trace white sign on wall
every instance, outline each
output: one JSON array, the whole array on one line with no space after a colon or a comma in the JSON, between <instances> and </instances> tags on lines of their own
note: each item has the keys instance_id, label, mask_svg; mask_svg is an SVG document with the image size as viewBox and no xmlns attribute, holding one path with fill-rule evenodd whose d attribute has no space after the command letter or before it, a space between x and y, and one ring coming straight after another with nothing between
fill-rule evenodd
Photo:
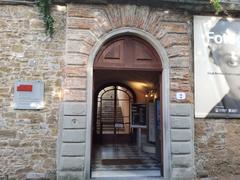
<instances>
[{"instance_id":1,"label":"white sign on wall","mask_svg":"<svg viewBox=\"0 0 240 180\"><path fill-rule=\"evenodd\" d=\"M44 108L44 85L42 81L38 80L36 81L17 81L15 82L14 93L14 109L40 109Z\"/></svg>"}]
</instances>

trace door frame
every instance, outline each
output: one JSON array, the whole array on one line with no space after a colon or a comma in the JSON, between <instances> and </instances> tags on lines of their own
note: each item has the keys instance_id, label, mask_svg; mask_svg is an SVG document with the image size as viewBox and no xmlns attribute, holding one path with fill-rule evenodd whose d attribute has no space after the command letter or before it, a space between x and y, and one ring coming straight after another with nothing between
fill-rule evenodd
<instances>
[{"instance_id":1,"label":"door frame","mask_svg":"<svg viewBox=\"0 0 240 180\"><path fill-rule=\"evenodd\" d=\"M137 28L127 27L123 27L121 28L115 29L99 38L92 50L88 59L87 70L87 111L86 134L86 140L84 172L84 179L89 180L90 178L91 153L92 145L92 126L93 122L92 118L93 112L93 103L94 99L93 84L93 67L94 61L98 52L103 45L109 40L115 37L126 35L132 35L141 38L150 44L155 49L159 56L162 62L162 74L161 78L162 86L162 109L163 139L163 162L164 162L163 166L163 170L164 174L163 178L169 179L171 172L171 163L170 130L170 115L169 111L170 107L170 102L169 98L170 94L170 83L169 76L170 78L169 70L170 64L169 66L169 61L166 50L164 48L161 44L159 40L157 39L151 34L143 30Z\"/></svg>"}]
</instances>

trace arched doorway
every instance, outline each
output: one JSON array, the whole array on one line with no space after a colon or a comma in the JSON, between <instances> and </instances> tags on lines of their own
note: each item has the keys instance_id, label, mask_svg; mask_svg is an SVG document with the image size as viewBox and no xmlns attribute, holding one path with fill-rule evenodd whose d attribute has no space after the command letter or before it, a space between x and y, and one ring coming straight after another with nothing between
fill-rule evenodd
<instances>
[{"instance_id":1,"label":"arched doorway","mask_svg":"<svg viewBox=\"0 0 240 180\"><path fill-rule=\"evenodd\" d=\"M162 66L160 58L154 48L148 43L142 39L134 36L121 36L110 40L102 46L95 59L93 69L93 82L95 98L93 112L95 112L93 116L94 127L92 134L94 134L92 142L93 142L92 148L96 144L109 141L110 145L107 150L104 145L102 149L94 148L97 151L92 151L93 155L91 159L100 162L97 164L93 162L92 171L92 176L97 177L104 172L111 173L105 177L115 176L113 167L118 167L117 171L131 171L131 173L126 173L126 177L131 175L133 170L136 172L135 176L158 176L162 175L163 159L163 136L161 116L162 109L160 109L162 100L161 81ZM125 144L120 141L121 137L118 133L118 142L116 141L117 135L117 129L121 129L124 120L119 121L117 116L118 112L117 109L121 107L118 103L118 90L123 88L120 84L128 87L133 90L136 96L135 103L133 103L133 98L128 99L129 104L128 111L128 122L129 124L127 134L132 136L132 140L131 144L125 137ZM130 157L123 153L124 158L119 158L119 153L111 153L112 159L101 156L99 160L99 155L106 154L106 152L114 152L114 147L118 147L116 151L126 151L126 149L122 149L121 143L128 147L133 147L135 153ZM104 125L102 118L103 112L107 114L105 109L103 109L103 102L101 98L111 102L111 106L109 116L104 118L112 121L105 124L111 124L112 128L104 130ZM138 111L144 111L145 117L134 117L134 107ZM134 120L145 119L143 124L133 123ZM151 161L150 165L142 162L146 160ZM95 168L100 165L101 173ZM114 85L102 87L110 83ZM143 160L140 155L148 158ZM143 141L146 142L147 145L143 145ZM124 165L129 167L124 169ZM103 134L111 135L108 137ZM151 165L155 166L152 170ZM108 93L108 96L102 97ZM104 147L106 151L104 153Z\"/></svg>"},{"instance_id":2,"label":"arched doorway","mask_svg":"<svg viewBox=\"0 0 240 180\"><path fill-rule=\"evenodd\" d=\"M131 121L131 104L135 102L135 95L133 91L127 87L121 84L108 84L100 88L96 93L95 106L96 104L95 110L96 109L94 117L95 122L94 123L95 130L93 130L95 136L94 141L95 139L97 144L98 142L102 144L108 142L116 145L118 143L123 142L127 142L131 141L130 136L132 134L132 130L130 125Z\"/></svg>"}]
</instances>

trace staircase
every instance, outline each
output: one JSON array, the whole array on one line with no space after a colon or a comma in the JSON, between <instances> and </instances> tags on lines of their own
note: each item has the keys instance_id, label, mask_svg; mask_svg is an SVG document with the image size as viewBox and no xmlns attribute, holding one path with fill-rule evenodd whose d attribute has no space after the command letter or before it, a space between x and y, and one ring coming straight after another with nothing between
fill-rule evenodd
<instances>
[{"instance_id":1,"label":"staircase","mask_svg":"<svg viewBox=\"0 0 240 180\"><path fill-rule=\"evenodd\" d=\"M123 134L125 130L123 116L122 111L120 106L117 106L116 109L116 113L115 111L112 102L103 102L102 105L102 107L98 107L97 116L97 134L101 134L99 135L106 134Z\"/></svg>"}]
</instances>

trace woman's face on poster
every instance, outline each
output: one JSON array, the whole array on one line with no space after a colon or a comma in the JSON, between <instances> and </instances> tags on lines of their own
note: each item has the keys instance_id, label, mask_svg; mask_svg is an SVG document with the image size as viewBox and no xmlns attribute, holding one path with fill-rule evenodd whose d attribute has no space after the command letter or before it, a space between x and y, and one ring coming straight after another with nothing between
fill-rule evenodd
<instances>
[{"instance_id":1,"label":"woman's face on poster","mask_svg":"<svg viewBox=\"0 0 240 180\"><path fill-rule=\"evenodd\" d=\"M230 90L230 95L233 97L231 98L240 99L240 47L237 46L232 44L221 44L223 45L218 45L214 52L212 52L214 58L218 58L214 60L220 68L229 86Z\"/></svg>"}]
</instances>

